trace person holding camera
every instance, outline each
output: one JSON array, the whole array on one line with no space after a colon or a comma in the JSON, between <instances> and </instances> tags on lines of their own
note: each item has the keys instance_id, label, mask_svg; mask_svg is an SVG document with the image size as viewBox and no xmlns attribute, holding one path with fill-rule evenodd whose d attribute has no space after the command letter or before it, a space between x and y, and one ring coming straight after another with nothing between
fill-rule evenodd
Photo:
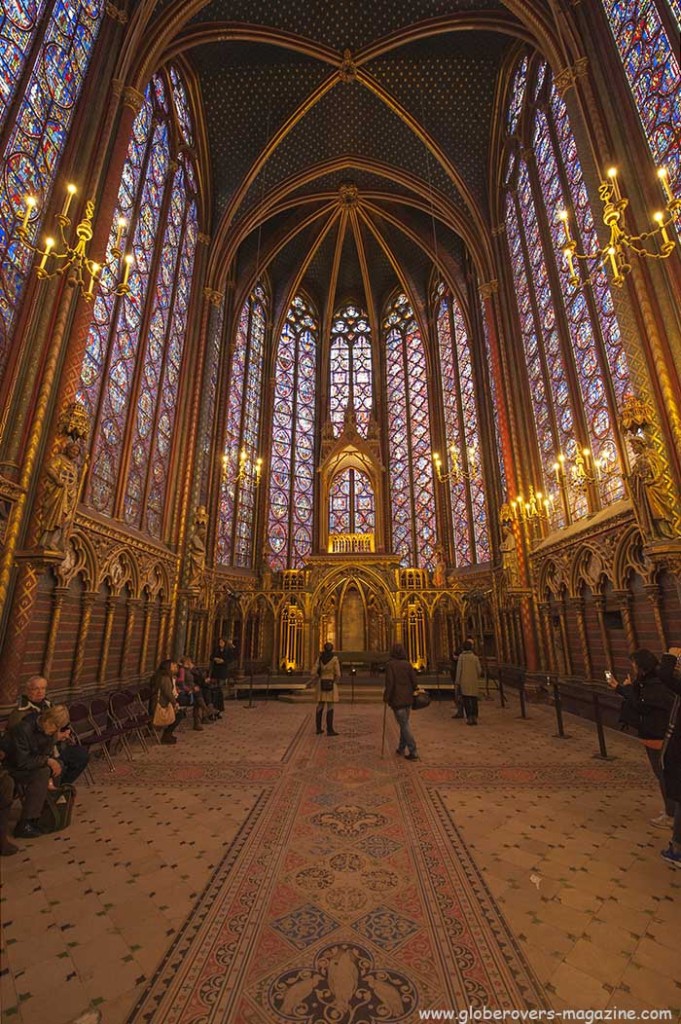
<instances>
[{"instance_id":1,"label":"person holding camera","mask_svg":"<svg viewBox=\"0 0 681 1024\"><path fill-rule=\"evenodd\" d=\"M327 641L319 657L316 668L317 686L316 735L323 735L322 720L326 707L326 730L327 736L337 736L338 734L334 729L334 704L339 702L338 682L341 677L341 670L339 661L333 650L333 644Z\"/></svg>"},{"instance_id":2,"label":"person holding camera","mask_svg":"<svg viewBox=\"0 0 681 1024\"><path fill-rule=\"evenodd\" d=\"M654 828L671 829L675 805L666 792L662 769L662 748L674 701L673 694L660 676L660 662L652 651L645 649L639 649L630 654L631 672L621 685L610 671L606 672L606 682L624 699L619 719L622 725L635 730L645 749L652 770L659 783L664 805L662 813L650 821Z\"/></svg>"}]
</instances>

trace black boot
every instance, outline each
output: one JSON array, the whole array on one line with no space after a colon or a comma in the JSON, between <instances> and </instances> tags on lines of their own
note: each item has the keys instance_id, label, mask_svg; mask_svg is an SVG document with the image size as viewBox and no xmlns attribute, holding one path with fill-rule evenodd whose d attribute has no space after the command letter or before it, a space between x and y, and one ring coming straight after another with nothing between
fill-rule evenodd
<instances>
[{"instance_id":1,"label":"black boot","mask_svg":"<svg viewBox=\"0 0 681 1024\"><path fill-rule=\"evenodd\" d=\"M335 736L340 735L333 729L334 709L329 709L326 716L327 736Z\"/></svg>"},{"instance_id":2,"label":"black boot","mask_svg":"<svg viewBox=\"0 0 681 1024\"><path fill-rule=\"evenodd\" d=\"M323 708L319 707L316 712L316 735L323 735L322 720L323 712Z\"/></svg>"}]
</instances>

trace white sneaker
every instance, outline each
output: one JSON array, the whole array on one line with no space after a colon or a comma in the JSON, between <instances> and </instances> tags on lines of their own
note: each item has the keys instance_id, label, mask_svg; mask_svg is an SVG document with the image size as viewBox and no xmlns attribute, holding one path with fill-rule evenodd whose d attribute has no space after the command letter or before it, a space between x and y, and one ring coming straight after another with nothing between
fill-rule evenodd
<instances>
[{"instance_id":1,"label":"white sneaker","mask_svg":"<svg viewBox=\"0 0 681 1024\"><path fill-rule=\"evenodd\" d=\"M650 824L655 828L668 830L672 828L674 819L665 813L662 813L657 817L650 820Z\"/></svg>"}]
</instances>

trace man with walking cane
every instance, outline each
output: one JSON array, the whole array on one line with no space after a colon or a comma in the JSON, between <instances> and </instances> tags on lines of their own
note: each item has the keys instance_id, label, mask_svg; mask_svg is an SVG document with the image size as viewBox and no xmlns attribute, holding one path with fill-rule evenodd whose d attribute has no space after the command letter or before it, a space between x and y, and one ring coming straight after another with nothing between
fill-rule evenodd
<instances>
[{"instance_id":1,"label":"man with walking cane","mask_svg":"<svg viewBox=\"0 0 681 1024\"><path fill-rule=\"evenodd\" d=\"M416 761L418 757L415 740L409 722L414 692L419 688L415 671L409 661L405 648L397 643L391 650L385 673L384 704L391 707L400 729L400 738L396 754L401 755L408 750L405 760ZM383 745L385 741L385 714L384 712Z\"/></svg>"}]
</instances>

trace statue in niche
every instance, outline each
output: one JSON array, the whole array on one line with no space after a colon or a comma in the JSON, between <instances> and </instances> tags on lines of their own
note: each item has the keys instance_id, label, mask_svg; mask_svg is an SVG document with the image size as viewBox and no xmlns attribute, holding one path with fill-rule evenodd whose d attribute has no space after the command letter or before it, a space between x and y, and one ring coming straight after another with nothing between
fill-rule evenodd
<instances>
[{"instance_id":1,"label":"statue in niche","mask_svg":"<svg viewBox=\"0 0 681 1024\"><path fill-rule=\"evenodd\" d=\"M80 460L81 454L81 446L78 440L67 439L51 457L46 465L42 498L37 513L39 532L38 545L45 550L65 553L68 538L79 498L81 474Z\"/></svg>"},{"instance_id":2,"label":"statue in niche","mask_svg":"<svg viewBox=\"0 0 681 1024\"><path fill-rule=\"evenodd\" d=\"M507 585L511 589L519 589L521 585L520 569L515 535L510 520L501 520L502 538L500 548L503 569Z\"/></svg>"},{"instance_id":3,"label":"statue in niche","mask_svg":"<svg viewBox=\"0 0 681 1024\"><path fill-rule=\"evenodd\" d=\"M666 469L664 461L647 434L643 432L630 436L630 444L635 458L627 481L636 518L644 539L651 541L669 539L674 536L672 524L674 518L669 497L665 487Z\"/></svg>"},{"instance_id":4,"label":"statue in niche","mask_svg":"<svg viewBox=\"0 0 681 1024\"><path fill-rule=\"evenodd\" d=\"M205 506L199 506L195 515L194 526L188 542L188 586L193 589L200 587L206 563L207 539L207 515Z\"/></svg>"},{"instance_id":5,"label":"statue in niche","mask_svg":"<svg viewBox=\"0 0 681 1024\"><path fill-rule=\"evenodd\" d=\"M446 565L443 546L437 545L434 552L435 567L433 571L432 578L433 586L437 588L441 588L445 587L447 582L446 575Z\"/></svg>"}]
</instances>

